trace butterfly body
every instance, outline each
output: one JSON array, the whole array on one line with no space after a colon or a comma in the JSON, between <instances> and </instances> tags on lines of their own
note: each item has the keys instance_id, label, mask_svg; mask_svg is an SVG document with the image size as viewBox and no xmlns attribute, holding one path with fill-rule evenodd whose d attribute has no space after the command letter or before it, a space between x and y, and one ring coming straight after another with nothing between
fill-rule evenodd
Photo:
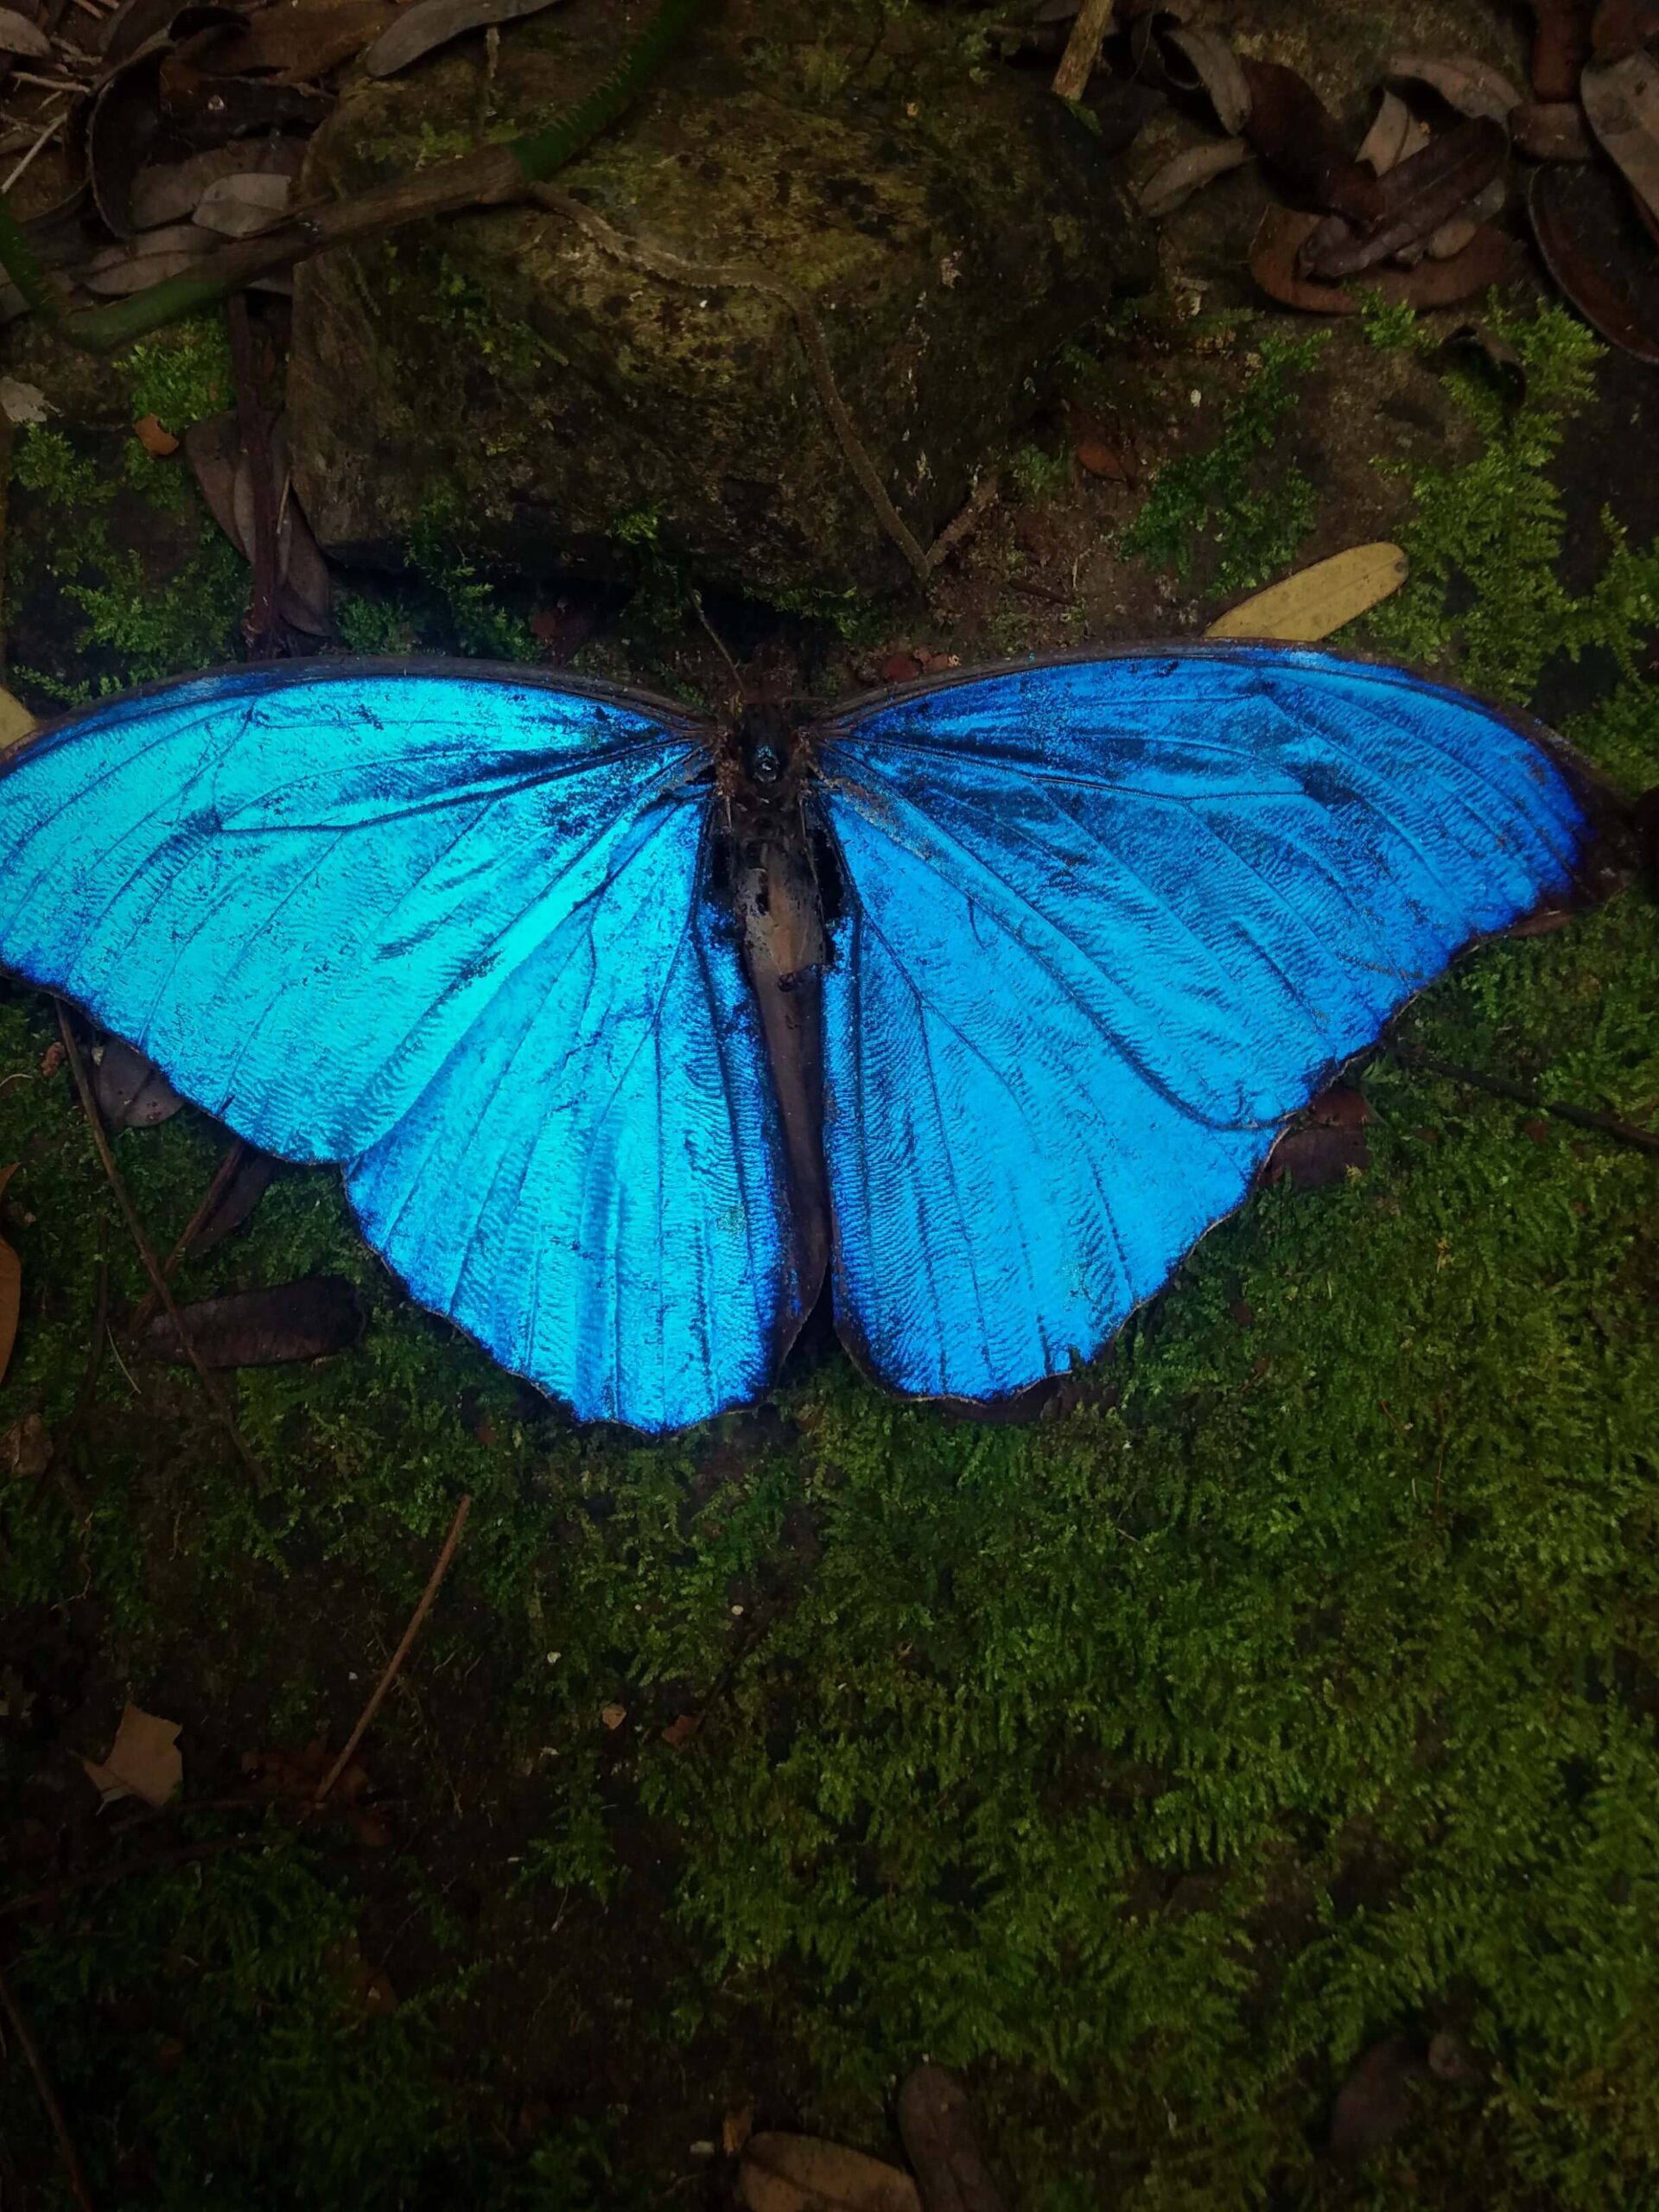
<instances>
[{"instance_id":1,"label":"butterfly body","mask_svg":"<svg viewBox=\"0 0 1659 2212\"><path fill-rule=\"evenodd\" d=\"M985 671L881 695L816 723L761 709L722 730L640 695L506 669L337 661L226 672L87 709L41 736L0 775L0 963L79 1001L251 1142L294 1159L338 1161L365 1233L415 1294L585 1416L667 1431L758 1395L830 1278L838 1330L868 1370L901 1392L1001 1404L1096 1351L1211 1223L1236 1205L1287 1117L1462 947L1568 893L1593 851L1583 780L1539 734L1404 672L1292 649L1151 649Z\"/></svg>"}]
</instances>

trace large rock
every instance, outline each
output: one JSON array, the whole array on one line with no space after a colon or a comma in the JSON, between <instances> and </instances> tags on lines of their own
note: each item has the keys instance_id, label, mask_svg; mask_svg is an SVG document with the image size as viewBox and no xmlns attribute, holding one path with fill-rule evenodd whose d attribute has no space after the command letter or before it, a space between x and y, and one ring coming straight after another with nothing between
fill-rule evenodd
<instances>
[{"instance_id":1,"label":"large rock","mask_svg":"<svg viewBox=\"0 0 1659 2212\"><path fill-rule=\"evenodd\" d=\"M343 558L389 561L432 530L509 562L614 576L638 573L644 547L689 563L701 579L794 606L895 583L906 572L836 438L787 304L766 290L671 282L616 259L567 217L519 207L460 215L302 268L296 283L289 398L298 489L324 546ZM906 50L844 51L820 41L817 11L781 0L731 0L710 10L627 120L556 179L627 236L702 262L757 264L813 302L842 396L899 511L924 545L962 505L986 450L1035 405L1040 365L1123 289L1151 282L1152 263L1100 134L1027 79L970 66L959 16L912 16ZM467 148L487 90L481 37L401 77L353 86L314 143L307 189L338 193ZM642 9L574 0L503 31L487 136L508 137L563 110L609 67Z\"/></svg>"}]
</instances>

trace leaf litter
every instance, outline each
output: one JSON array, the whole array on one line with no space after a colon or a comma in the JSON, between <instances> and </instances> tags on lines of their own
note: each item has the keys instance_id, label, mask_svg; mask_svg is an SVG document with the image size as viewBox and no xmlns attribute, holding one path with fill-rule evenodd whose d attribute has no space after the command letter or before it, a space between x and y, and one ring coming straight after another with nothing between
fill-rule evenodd
<instances>
[{"instance_id":1,"label":"leaf litter","mask_svg":"<svg viewBox=\"0 0 1659 2212\"><path fill-rule=\"evenodd\" d=\"M130 1702L124 1711L112 1746L104 1761L81 1756L81 1763L89 1777L101 1791L102 1803L105 1805L135 1796L156 1810L165 1805L182 1784L183 1762L176 1744L181 1725L148 1713Z\"/></svg>"}]
</instances>

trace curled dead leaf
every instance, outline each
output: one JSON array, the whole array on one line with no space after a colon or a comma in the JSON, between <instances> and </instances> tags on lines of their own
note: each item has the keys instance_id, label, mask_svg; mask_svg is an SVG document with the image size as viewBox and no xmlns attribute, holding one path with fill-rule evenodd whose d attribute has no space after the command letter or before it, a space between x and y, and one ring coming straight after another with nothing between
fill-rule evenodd
<instances>
[{"instance_id":1,"label":"curled dead leaf","mask_svg":"<svg viewBox=\"0 0 1659 2212\"><path fill-rule=\"evenodd\" d=\"M52 59L53 50L50 40L38 24L10 8L0 8L0 54L27 56L44 60Z\"/></svg>"},{"instance_id":2,"label":"curled dead leaf","mask_svg":"<svg viewBox=\"0 0 1659 2212\"><path fill-rule=\"evenodd\" d=\"M1279 1139L1261 1171L1260 1181L1269 1187L1287 1178L1296 1192L1315 1190L1346 1181L1351 1170L1358 1173L1370 1164L1369 1147L1363 1128L1324 1123L1291 1130Z\"/></svg>"},{"instance_id":3,"label":"curled dead leaf","mask_svg":"<svg viewBox=\"0 0 1659 2212\"><path fill-rule=\"evenodd\" d=\"M721 2130L721 2150L728 2158L736 2157L748 2142L753 2130L753 2105L745 2105L728 2113L723 2118Z\"/></svg>"},{"instance_id":4,"label":"curled dead leaf","mask_svg":"<svg viewBox=\"0 0 1659 2212\"><path fill-rule=\"evenodd\" d=\"M206 188L194 213L196 224L225 237L241 238L254 235L279 219L287 209L291 194L291 181L286 175L246 170L223 176Z\"/></svg>"},{"instance_id":5,"label":"curled dead leaf","mask_svg":"<svg viewBox=\"0 0 1659 2212\"><path fill-rule=\"evenodd\" d=\"M138 231L189 219L211 186L228 177L257 174L296 177L299 173L304 159L304 142L296 137L276 137L262 142L241 141L200 152L181 162L152 164L141 169L133 181L130 197L131 219Z\"/></svg>"},{"instance_id":6,"label":"curled dead leaf","mask_svg":"<svg viewBox=\"0 0 1659 2212\"><path fill-rule=\"evenodd\" d=\"M1353 547L1308 567L1240 602L1209 626L1206 635L1222 638L1261 638L1288 642L1313 642L1325 638L1398 590L1409 573L1406 556L1399 546L1383 541Z\"/></svg>"},{"instance_id":7,"label":"curled dead leaf","mask_svg":"<svg viewBox=\"0 0 1659 2212\"><path fill-rule=\"evenodd\" d=\"M612 1701L605 1705L601 1709L600 1717L602 1724L607 1732L613 1732L623 1726L627 1718L627 1707L620 1702Z\"/></svg>"},{"instance_id":8,"label":"curled dead leaf","mask_svg":"<svg viewBox=\"0 0 1659 2212\"><path fill-rule=\"evenodd\" d=\"M1218 33L1201 24L1178 26L1164 33L1166 48L1178 53L1188 66L1190 76L1166 60L1168 79L1180 90L1196 90L1201 86L1210 99L1221 128L1230 136L1242 131L1251 111L1251 90L1230 43Z\"/></svg>"},{"instance_id":9,"label":"curled dead leaf","mask_svg":"<svg viewBox=\"0 0 1659 2212\"><path fill-rule=\"evenodd\" d=\"M823 2139L768 2131L752 2137L745 2149L738 2174L737 2196L747 2212L922 2212L921 2198L911 2177L864 2154Z\"/></svg>"},{"instance_id":10,"label":"curled dead leaf","mask_svg":"<svg viewBox=\"0 0 1659 2212\"><path fill-rule=\"evenodd\" d=\"M101 295L124 297L192 270L215 243L213 235L189 224L170 226L141 234L130 244L118 244L101 250L79 274L78 280L85 289Z\"/></svg>"},{"instance_id":11,"label":"curled dead leaf","mask_svg":"<svg viewBox=\"0 0 1659 2212\"><path fill-rule=\"evenodd\" d=\"M1241 137L1187 149L1160 166L1140 188L1136 200L1142 214L1154 219L1173 212L1205 184L1222 174L1249 162L1253 157L1251 148Z\"/></svg>"},{"instance_id":12,"label":"curled dead leaf","mask_svg":"<svg viewBox=\"0 0 1659 2212\"><path fill-rule=\"evenodd\" d=\"M4 753L33 734L39 725L31 713L9 690L0 687L0 754Z\"/></svg>"},{"instance_id":13,"label":"curled dead leaf","mask_svg":"<svg viewBox=\"0 0 1659 2212\"><path fill-rule=\"evenodd\" d=\"M147 1713L130 1702L124 1711L111 1749L103 1762L81 1756L82 1766L101 1792L105 1804L134 1795L157 1810L167 1802L182 1783L182 1758L176 1745L181 1726Z\"/></svg>"},{"instance_id":14,"label":"curled dead leaf","mask_svg":"<svg viewBox=\"0 0 1659 2212\"><path fill-rule=\"evenodd\" d=\"M1590 20L1594 0L1530 0L1536 22L1529 69L1534 94L1541 101L1560 102L1572 100L1576 94L1580 69L1590 49Z\"/></svg>"},{"instance_id":15,"label":"curled dead leaf","mask_svg":"<svg viewBox=\"0 0 1659 2212\"><path fill-rule=\"evenodd\" d=\"M1430 134L1427 124L1413 116L1406 103L1397 95L1385 88L1381 96L1378 111L1359 149L1356 159L1370 166L1378 177L1383 175L1428 143Z\"/></svg>"},{"instance_id":16,"label":"curled dead leaf","mask_svg":"<svg viewBox=\"0 0 1659 2212\"><path fill-rule=\"evenodd\" d=\"M111 1132L159 1125L181 1111L183 1102L166 1077L143 1054L121 1039L111 1038L105 1043L98 1058L93 1090L103 1121Z\"/></svg>"},{"instance_id":17,"label":"curled dead leaf","mask_svg":"<svg viewBox=\"0 0 1659 2212\"><path fill-rule=\"evenodd\" d=\"M1392 77L1427 83L1461 115L1469 118L1486 118L1503 124L1515 109L1523 104L1523 95L1497 67L1471 55L1463 54L1440 59L1403 54L1390 59L1387 73Z\"/></svg>"},{"instance_id":18,"label":"curled dead leaf","mask_svg":"<svg viewBox=\"0 0 1659 2212\"><path fill-rule=\"evenodd\" d=\"M166 457L179 450L180 440L165 428L155 414L148 414L137 419L132 426L135 435L144 450L153 457Z\"/></svg>"},{"instance_id":19,"label":"curled dead leaf","mask_svg":"<svg viewBox=\"0 0 1659 2212\"><path fill-rule=\"evenodd\" d=\"M1263 161L1318 206L1343 215L1357 226L1368 226L1382 213L1378 179L1349 155L1344 133L1307 82L1294 71L1281 64L1245 59L1240 61L1252 103L1244 133Z\"/></svg>"},{"instance_id":20,"label":"curled dead leaf","mask_svg":"<svg viewBox=\"0 0 1659 2212\"><path fill-rule=\"evenodd\" d=\"M1598 56L1618 60L1659 38L1659 0L1604 0L1595 8L1590 32L1590 48Z\"/></svg>"},{"instance_id":21,"label":"curled dead leaf","mask_svg":"<svg viewBox=\"0 0 1659 2212\"><path fill-rule=\"evenodd\" d=\"M1382 266L1366 271L1365 284L1389 303L1426 308L1455 304L1501 281L1508 256L1508 241L1492 226L1483 226L1463 251L1446 262L1425 262L1412 270ZM1251 273L1262 290L1281 303L1315 315L1357 313L1362 302L1357 294L1337 285L1311 282L1298 274L1297 261L1300 246L1319 224L1320 218L1287 208L1274 207L1265 213L1249 251Z\"/></svg>"},{"instance_id":22,"label":"curled dead leaf","mask_svg":"<svg viewBox=\"0 0 1659 2212\"><path fill-rule=\"evenodd\" d=\"M1439 228L1493 181L1503 168L1509 144L1503 127L1487 118L1461 122L1385 173L1377 182L1379 216L1371 228L1358 231L1334 213L1311 232L1299 258L1306 273L1320 283L1355 276L1417 242L1431 238Z\"/></svg>"},{"instance_id":23,"label":"curled dead leaf","mask_svg":"<svg viewBox=\"0 0 1659 2212\"><path fill-rule=\"evenodd\" d=\"M1578 102L1532 102L1517 109L1509 120L1512 140L1516 150L1535 160L1580 162L1593 159L1594 148Z\"/></svg>"},{"instance_id":24,"label":"curled dead leaf","mask_svg":"<svg viewBox=\"0 0 1659 2212\"><path fill-rule=\"evenodd\" d=\"M1535 236L1548 271L1571 304L1600 334L1637 359L1659 366L1659 276L1648 233L1637 226L1631 196L1599 162L1581 166L1547 165L1534 171L1526 201Z\"/></svg>"}]
</instances>

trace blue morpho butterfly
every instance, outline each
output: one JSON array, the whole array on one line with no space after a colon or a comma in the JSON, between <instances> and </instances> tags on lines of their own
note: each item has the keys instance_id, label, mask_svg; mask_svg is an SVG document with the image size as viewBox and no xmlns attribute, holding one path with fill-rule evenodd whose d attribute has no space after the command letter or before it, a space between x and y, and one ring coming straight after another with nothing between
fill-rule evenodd
<instances>
[{"instance_id":1,"label":"blue morpho butterfly","mask_svg":"<svg viewBox=\"0 0 1659 2212\"><path fill-rule=\"evenodd\" d=\"M648 696L512 669L336 660L226 671L97 705L44 732L0 779L0 963L79 1001L246 1140L296 1161L339 1162L365 1234L421 1300L584 1416L671 1431L761 1393L831 1272L837 1327L861 1364L897 1391L963 1401L1002 1401L1097 1351L1211 1224L1236 1206L1287 1118L1463 947L1568 890L1591 846L1585 785L1539 734L1402 671L1304 650L1226 645L1058 659L894 690L804 728L759 709L724 731Z\"/></svg>"}]
</instances>

